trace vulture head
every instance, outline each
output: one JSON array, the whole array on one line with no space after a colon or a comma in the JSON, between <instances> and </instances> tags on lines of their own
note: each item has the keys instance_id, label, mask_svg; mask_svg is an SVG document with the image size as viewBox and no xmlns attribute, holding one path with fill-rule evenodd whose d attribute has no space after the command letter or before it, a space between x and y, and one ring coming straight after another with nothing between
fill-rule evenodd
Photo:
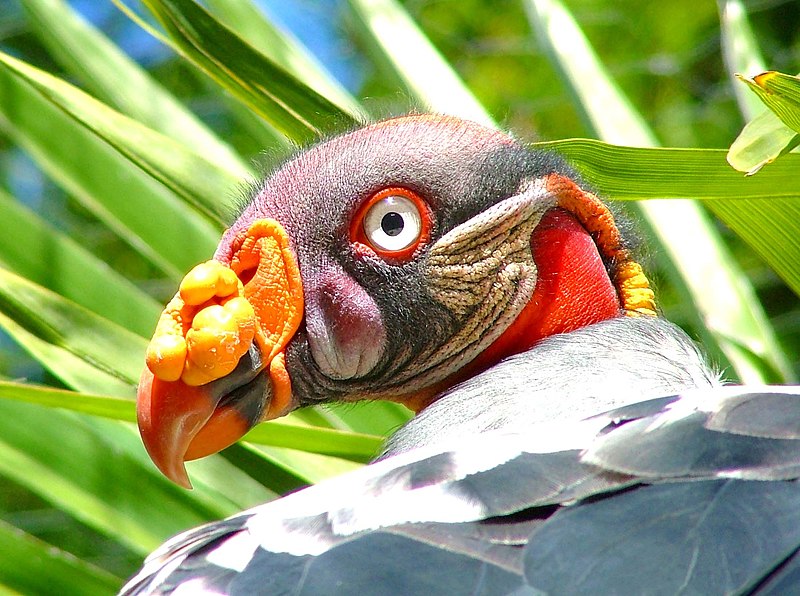
<instances>
[{"instance_id":1,"label":"vulture head","mask_svg":"<svg viewBox=\"0 0 800 596\"><path fill-rule=\"evenodd\" d=\"M617 317L655 315L653 296L641 268L631 257L606 206L578 184L572 172L557 157L531 150L503 133L448 116L413 115L382 122L330 139L302 152L274 172L254 192L251 200L222 238L213 259L190 271L163 312L149 347L138 393L138 419L143 441L155 464L172 480L189 487L184 461L214 453L236 441L257 423L281 416L297 408L334 400L388 399L401 402L419 413L450 387L551 336Z\"/></svg>"}]
</instances>

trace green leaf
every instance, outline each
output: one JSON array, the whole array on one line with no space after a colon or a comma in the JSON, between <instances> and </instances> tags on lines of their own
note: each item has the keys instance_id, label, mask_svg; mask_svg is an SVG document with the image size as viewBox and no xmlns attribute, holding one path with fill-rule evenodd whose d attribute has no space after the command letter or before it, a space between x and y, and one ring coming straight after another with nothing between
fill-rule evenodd
<instances>
[{"instance_id":1,"label":"green leaf","mask_svg":"<svg viewBox=\"0 0 800 596\"><path fill-rule=\"evenodd\" d=\"M231 211L231 207L222 199L242 182L236 174L225 171L199 154L168 138L113 110L74 87L55 77L0 52L0 62L10 71L27 82L45 98L64 111L143 170L222 227Z\"/></svg>"},{"instance_id":2,"label":"green leaf","mask_svg":"<svg viewBox=\"0 0 800 596\"><path fill-rule=\"evenodd\" d=\"M750 78L737 74L738 79L745 83L782 122L796 133L800 133L800 77L790 75L774 71L768 71Z\"/></svg>"},{"instance_id":3,"label":"green leaf","mask_svg":"<svg viewBox=\"0 0 800 596\"><path fill-rule=\"evenodd\" d=\"M181 53L223 87L289 138L301 144L314 140L337 124L342 127L354 126L357 120L311 89L270 60L224 26L203 8L191 0L143 0L143 4L155 15Z\"/></svg>"},{"instance_id":4,"label":"green leaf","mask_svg":"<svg viewBox=\"0 0 800 596\"><path fill-rule=\"evenodd\" d=\"M800 78L773 72L765 72L751 79L736 74L763 102L769 109L748 123L731 146L727 158L731 166L750 175L757 173L765 166L791 151L800 144Z\"/></svg>"},{"instance_id":5,"label":"green leaf","mask_svg":"<svg viewBox=\"0 0 800 596\"><path fill-rule=\"evenodd\" d=\"M349 114L361 114L362 108L353 97L322 65L290 32L281 29L266 19L263 12L250 0L207 0L206 4L211 7L222 24L226 26L261 53L321 95L334 103Z\"/></svg>"},{"instance_id":6,"label":"green leaf","mask_svg":"<svg viewBox=\"0 0 800 596\"><path fill-rule=\"evenodd\" d=\"M57 293L143 336L149 335L160 310L158 303L137 288L130 282L55 228L47 224L30 211L0 190L0 215L4 222L4 237L0 247L0 262L16 273ZM86 283L94 279L97 283Z\"/></svg>"},{"instance_id":7,"label":"green leaf","mask_svg":"<svg viewBox=\"0 0 800 596\"><path fill-rule=\"evenodd\" d=\"M251 430L242 440L277 447L283 447L331 456L358 462L365 463L376 457L383 442L382 437L345 431L312 427L294 423L289 418L285 421L271 421L260 424Z\"/></svg>"},{"instance_id":8,"label":"green leaf","mask_svg":"<svg viewBox=\"0 0 800 596\"><path fill-rule=\"evenodd\" d=\"M351 404L327 404L323 410L345 420L348 428L358 432L377 435L385 437L394 433L404 424L413 417L412 411L398 403L381 401L368 401Z\"/></svg>"},{"instance_id":9,"label":"green leaf","mask_svg":"<svg viewBox=\"0 0 800 596\"><path fill-rule=\"evenodd\" d=\"M492 118L466 87L457 74L413 21L402 6L394 0L347 0L365 31L369 34L373 47L381 52L394 69L411 94L422 102L427 110L458 116L488 125L493 126Z\"/></svg>"},{"instance_id":10,"label":"green leaf","mask_svg":"<svg viewBox=\"0 0 800 596\"><path fill-rule=\"evenodd\" d=\"M363 463L371 460L376 456L383 441L383 437L345 431L308 426L294 418L287 418L280 421L271 421L261 424L249 432L242 440L269 446L287 448L336 457ZM0 398L53 407L110 419L132 422L136 421L135 405L132 400L110 396L94 395L0 380Z\"/></svg>"},{"instance_id":11,"label":"green leaf","mask_svg":"<svg viewBox=\"0 0 800 596\"><path fill-rule=\"evenodd\" d=\"M7 315L0 320L0 324L25 347L37 352L45 365L55 374L77 389L130 395L133 386L138 382L146 343L144 339L59 296L0 268L0 310ZM90 375L95 371L107 382L113 380L111 389L95 388ZM82 361L89 368L74 371L76 360Z\"/></svg>"},{"instance_id":12,"label":"green leaf","mask_svg":"<svg viewBox=\"0 0 800 596\"><path fill-rule=\"evenodd\" d=\"M696 305L695 311L703 324L698 327L713 332L705 335L706 344L717 347L734 366L740 380L747 382L765 382L770 371L779 370L783 379L791 378L791 368L782 353L752 286L730 253L710 219L697 204L687 201L648 201L638 206L650 230L669 256L674 282ZM624 145L657 145L655 136L640 115L613 82L570 13L559 0L527 0L526 6L534 28L571 89L592 130L603 140ZM667 176L657 176L661 167L646 173L663 186L661 192L653 197L673 197L701 198L698 190L677 195L670 191L671 179L681 175L674 170ZM764 359L764 366L754 367L751 354L742 354L738 344L744 344ZM715 163L704 174L712 178L720 166ZM712 208L721 218L731 215L730 211ZM633 165L618 163L615 169L628 168ZM612 198L620 196L609 190L605 196ZM777 272L793 276L794 272L784 269ZM691 241L686 240L687 230L692 230ZM732 337L739 338L736 342L728 341ZM739 198L740 193L727 196ZM774 236L783 233L776 229Z\"/></svg>"},{"instance_id":13,"label":"green leaf","mask_svg":"<svg viewBox=\"0 0 800 596\"><path fill-rule=\"evenodd\" d=\"M800 165L800 155L791 154L755 178L748 178L731 169L725 161L725 149L653 148L619 146L592 139L566 139L532 144L537 148L556 152L564 156L591 177L591 181L607 198L628 200L663 198L693 198L710 200L748 198L753 199L790 199L800 196L800 178L796 174ZM713 206L716 201L710 201L706 204Z\"/></svg>"},{"instance_id":14,"label":"green leaf","mask_svg":"<svg viewBox=\"0 0 800 596\"><path fill-rule=\"evenodd\" d=\"M130 399L108 396L93 395L58 389L52 387L7 381L0 381L0 398L67 410L99 417L130 422L136 422L135 403Z\"/></svg>"},{"instance_id":15,"label":"green leaf","mask_svg":"<svg viewBox=\"0 0 800 596\"><path fill-rule=\"evenodd\" d=\"M134 552L145 554L170 535L188 527L235 512L238 507L215 490L209 490L200 482L197 491L188 494L162 476L149 461L132 426L62 411L9 400L0 400L0 472L84 523L115 539Z\"/></svg>"},{"instance_id":16,"label":"green leaf","mask_svg":"<svg viewBox=\"0 0 800 596\"><path fill-rule=\"evenodd\" d=\"M304 485L316 483L321 481L360 468L361 464L336 457L250 443L240 443L242 450L248 452L254 457L258 459L257 477L272 484L272 476L264 473L263 466L265 461L277 468L281 467L291 475L302 481ZM286 487L290 490L294 490L300 486L295 485Z\"/></svg>"},{"instance_id":17,"label":"green leaf","mask_svg":"<svg viewBox=\"0 0 800 596\"><path fill-rule=\"evenodd\" d=\"M23 594L70 593L107 595L121 588L122 580L94 566L48 544L0 520L0 551L4 554L0 559L0 582L4 587L16 590Z\"/></svg>"},{"instance_id":18,"label":"green leaf","mask_svg":"<svg viewBox=\"0 0 800 596\"><path fill-rule=\"evenodd\" d=\"M160 184L134 166L115 149L78 123L0 62L0 127L32 156L47 174L131 246L166 273L178 279L182 273L198 262L205 260L215 246L216 230L184 205Z\"/></svg>"},{"instance_id":19,"label":"green leaf","mask_svg":"<svg viewBox=\"0 0 800 596\"><path fill-rule=\"evenodd\" d=\"M16 322L14 318L3 313L0 307L0 328L28 353L36 361L48 370L65 385L80 391L101 392L133 398L134 390L129 381L122 380L115 374L107 372L78 356L68 349L40 337Z\"/></svg>"},{"instance_id":20,"label":"green leaf","mask_svg":"<svg viewBox=\"0 0 800 596\"><path fill-rule=\"evenodd\" d=\"M772 163L777 159L791 151L800 144L800 135L789 128L772 112L767 110L746 124L744 128L732 144L726 158L729 164L735 169L748 175L752 175L760 171L764 166Z\"/></svg>"},{"instance_id":21,"label":"green leaf","mask_svg":"<svg viewBox=\"0 0 800 596\"><path fill-rule=\"evenodd\" d=\"M727 158L731 166L751 176L763 167L796 147L800 142L800 136L784 124L775 113L765 108L758 96L750 92L743 85L736 84L733 88L742 112L749 121L731 146ZM720 4L723 50L723 55L729 72L755 73L764 71L764 60L759 51L757 41L748 21L745 6L740 0L726 0Z\"/></svg>"},{"instance_id":22,"label":"green leaf","mask_svg":"<svg viewBox=\"0 0 800 596\"><path fill-rule=\"evenodd\" d=\"M88 23L62 0L22 0L31 25L52 56L56 59L71 73L79 78L97 98L143 124L189 147L202 147L204 158L239 177L249 176L250 170L238 156L176 98L168 92L141 67L128 57L108 38Z\"/></svg>"},{"instance_id":23,"label":"green leaf","mask_svg":"<svg viewBox=\"0 0 800 596\"><path fill-rule=\"evenodd\" d=\"M765 71L764 60L758 46L758 42L749 21L745 4L740 0L722 0L718 3L720 14L721 38L723 55L727 72L731 74L736 72L753 73ZM740 85L736 84L732 87L740 109L746 120L751 120L765 111L763 105L759 100Z\"/></svg>"},{"instance_id":24,"label":"green leaf","mask_svg":"<svg viewBox=\"0 0 800 596\"><path fill-rule=\"evenodd\" d=\"M581 112L588 127L603 140L609 143L634 146L651 146L657 144L654 134L649 129L645 121L610 77L574 19L563 3L556 0L525 0L524 5L539 43L573 95L575 107Z\"/></svg>"}]
</instances>

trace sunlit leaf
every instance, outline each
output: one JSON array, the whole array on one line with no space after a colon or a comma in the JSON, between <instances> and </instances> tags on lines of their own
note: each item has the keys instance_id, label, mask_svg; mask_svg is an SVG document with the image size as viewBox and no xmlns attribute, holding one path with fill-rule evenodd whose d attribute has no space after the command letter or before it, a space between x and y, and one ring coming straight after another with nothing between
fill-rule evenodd
<instances>
[{"instance_id":1,"label":"sunlit leaf","mask_svg":"<svg viewBox=\"0 0 800 596\"><path fill-rule=\"evenodd\" d=\"M765 62L758 46L758 41L749 21L745 4L740 0L721 0L718 4L720 13L721 38L723 55L727 72L733 81L733 73L739 72L746 73L757 73L765 70ZM740 110L748 121L765 111L763 105L755 96L740 85L736 83L733 88Z\"/></svg>"},{"instance_id":2,"label":"sunlit leaf","mask_svg":"<svg viewBox=\"0 0 800 596\"><path fill-rule=\"evenodd\" d=\"M72 593L106 595L118 589L122 583L122 579L115 577L101 569L52 546L0 520L0 551L3 555L0 559L0 585L13 589L22 594L47 593Z\"/></svg>"},{"instance_id":3,"label":"sunlit leaf","mask_svg":"<svg viewBox=\"0 0 800 596\"><path fill-rule=\"evenodd\" d=\"M195 151L168 138L111 109L74 87L51 75L6 55L0 54L0 62L9 70L32 86L46 99L67 113L93 133L113 147L139 167L222 226L226 222L231 210L224 199L241 181L240 177L219 167Z\"/></svg>"},{"instance_id":4,"label":"sunlit leaf","mask_svg":"<svg viewBox=\"0 0 800 596\"><path fill-rule=\"evenodd\" d=\"M737 75L769 109L748 123L731 146L727 158L731 166L750 175L754 174L800 145L800 78L773 72L766 72L751 78Z\"/></svg>"},{"instance_id":5,"label":"sunlit leaf","mask_svg":"<svg viewBox=\"0 0 800 596\"><path fill-rule=\"evenodd\" d=\"M331 429L324 429L276 421L271 421L259 425L250 431L243 439L245 441L280 447L290 448L348 459L364 463L369 461L378 455L383 438L378 436L343 431Z\"/></svg>"},{"instance_id":6,"label":"sunlit leaf","mask_svg":"<svg viewBox=\"0 0 800 596\"><path fill-rule=\"evenodd\" d=\"M352 115L347 114L260 53L224 26L202 7L191 0L143 0L143 4L154 14L183 55L254 111L289 138L301 143L313 140L333 126L352 126L356 121Z\"/></svg>"},{"instance_id":7,"label":"sunlit leaf","mask_svg":"<svg viewBox=\"0 0 800 596\"><path fill-rule=\"evenodd\" d=\"M0 398L67 410L115 420L136 422L135 407L134 402L130 399L108 396L94 395L42 386L0 380Z\"/></svg>"},{"instance_id":8,"label":"sunlit leaf","mask_svg":"<svg viewBox=\"0 0 800 596\"><path fill-rule=\"evenodd\" d=\"M0 310L0 328L20 346L37 362L46 369L64 385L80 391L101 392L133 398L134 390L129 381L120 379L118 375L95 366L66 348L45 339L18 323L13 316L8 316Z\"/></svg>"},{"instance_id":9,"label":"sunlit leaf","mask_svg":"<svg viewBox=\"0 0 800 596\"><path fill-rule=\"evenodd\" d=\"M261 424L249 432L243 440L264 445L287 448L337 457L363 463L372 459L378 454L383 439L378 436L308 426L288 419L284 421L272 421ZM67 391L44 386L37 386L0 380L0 398L53 407L115 420L136 422L135 404L129 399Z\"/></svg>"},{"instance_id":10,"label":"sunlit leaf","mask_svg":"<svg viewBox=\"0 0 800 596\"><path fill-rule=\"evenodd\" d=\"M179 279L185 270L207 257L214 247L214 228L189 209L152 177L132 165L129 160L68 115L6 67L0 64L0 128L29 153L53 180L78 199L90 211L131 246L165 272Z\"/></svg>"},{"instance_id":11,"label":"sunlit leaf","mask_svg":"<svg viewBox=\"0 0 800 596\"><path fill-rule=\"evenodd\" d=\"M725 162L725 149L649 148L619 146L591 139L567 139L536 143L532 146L545 150L552 150L564 156L592 177L592 181L604 195L614 199L689 198L712 200L705 204L712 206L720 199L790 199L800 196L800 178L796 174L800 165L800 155L791 154L757 176L749 178L731 169Z\"/></svg>"},{"instance_id":12,"label":"sunlit leaf","mask_svg":"<svg viewBox=\"0 0 800 596\"><path fill-rule=\"evenodd\" d=\"M800 136L785 125L775 113L765 107L756 94L740 84L734 84L733 87L740 109L748 122L731 146L727 156L728 162L737 170L753 175L763 167L794 148L800 143ZM723 51L723 55L728 72L735 78L734 73L758 73L765 71L764 60L759 50L757 40L747 17L745 5L739 0L726 0L720 3L720 11Z\"/></svg>"},{"instance_id":13,"label":"sunlit leaf","mask_svg":"<svg viewBox=\"0 0 800 596\"><path fill-rule=\"evenodd\" d=\"M205 3L212 8L217 18L256 49L311 88L349 113L359 114L363 109L338 81L332 77L312 54L297 41L290 32L281 29L268 20L261 9L251 0L209 0Z\"/></svg>"},{"instance_id":14,"label":"sunlit leaf","mask_svg":"<svg viewBox=\"0 0 800 596\"><path fill-rule=\"evenodd\" d=\"M211 162L239 177L248 176L249 169L230 147L212 132L175 97L168 92L140 66L128 57L108 38L88 23L63 0L23 0L31 25L52 54L65 68L83 81L96 97L143 124L190 147L202 147L203 155Z\"/></svg>"},{"instance_id":15,"label":"sunlit leaf","mask_svg":"<svg viewBox=\"0 0 800 596\"><path fill-rule=\"evenodd\" d=\"M0 215L4 222L4 240L0 245L0 263L29 280L38 283L127 328L144 336L149 335L160 310L158 303L110 268L108 264L93 256L57 229L38 218L35 214L0 190ZM102 284L86 282L90 280L102 280Z\"/></svg>"},{"instance_id":16,"label":"sunlit leaf","mask_svg":"<svg viewBox=\"0 0 800 596\"><path fill-rule=\"evenodd\" d=\"M54 348L44 364L67 382L75 382L74 372L75 358L90 368L85 372L90 373L95 369L103 376L116 381L108 392L121 391L123 395L130 395L133 387L138 382L146 340L65 299L7 271L0 269L0 311L5 314L6 323L13 321L13 325L0 323L25 346L30 336L33 348L50 346ZM85 389L82 385L73 385L78 389ZM61 352L68 357L63 359L59 357ZM94 389L101 393L105 389Z\"/></svg>"},{"instance_id":17,"label":"sunlit leaf","mask_svg":"<svg viewBox=\"0 0 800 596\"><path fill-rule=\"evenodd\" d=\"M240 443L242 450L248 452L253 456L259 458L259 464L257 477L272 484L273 479L265 473L262 458L266 458L272 466L282 466L289 473L303 479L305 484L317 483L324 480L353 470L363 465L352 461L322 454L316 454L284 448L261 445L254 443ZM293 486L288 489L293 490L298 486Z\"/></svg>"},{"instance_id":18,"label":"sunlit leaf","mask_svg":"<svg viewBox=\"0 0 800 596\"><path fill-rule=\"evenodd\" d=\"M751 78L740 75L736 76L743 82L761 99L768 108L778 116L783 123L794 131L800 134L800 77L773 71L768 71Z\"/></svg>"},{"instance_id":19,"label":"sunlit leaf","mask_svg":"<svg viewBox=\"0 0 800 596\"><path fill-rule=\"evenodd\" d=\"M348 421L346 426L358 432L383 436L387 436L395 432L412 417L411 411L398 403L374 401L368 401L355 404L329 404L324 410Z\"/></svg>"},{"instance_id":20,"label":"sunlit leaf","mask_svg":"<svg viewBox=\"0 0 800 596\"><path fill-rule=\"evenodd\" d=\"M144 554L170 535L186 527L235 512L237 507L218 492L200 488L190 494L171 483L154 468L143 452L136 432L131 426L72 413L9 400L0 400L0 472L93 528L115 538L129 549ZM123 487L136 486L135 492Z\"/></svg>"},{"instance_id":21,"label":"sunlit leaf","mask_svg":"<svg viewBox=\"0 0 800 596\"><path fill-rule=\"evenodd\" d=\"M421 101L428 110L458 116L492 126L492 118L464 85L452 68L420 30L400 4L393 0L348 0L351 7L370 36L373 46L382 52L413 96Z\"/></svg>"},{"instance_id":22,"label":"sunlit leaf","mask_svg":"<svg viewBox=\"0 0 800 596\"><path fill-rule=\"evenodd\" d=\"M740 380L748 382L771 381L791 378L791 368L783 356L752 286L730 253L710 219L699 206L689 201L648 201L638 206L650 230L669 256L675 284L694 301L696 315L703 321L700 329L712 331L705 336L708 346L716 346L733 365ZM601 139L619 144L650 146L657 145L655 136L608 74L570 13L559 0L528 0L526 4L532 23L575 96L591 127ZM681 176L676 170L659 177L661 167L655 167L655 171L643 170L652 181L663 187L651 197L699 198L703 191L691 190L677 195L671 191L672 180ZM715 163L705 174L712 178L720 168L720 163ZM752 352L764 359L763 366L753 366ZM761 250L767 253L778 251L778 247L761 244ZM724 219L731 211L710 207ZM619 162L614 169L619 171L633 166ZM743 195L735 190L728 198L737 199ZM734 215L739 221L749 216L738 212ZM748 346L748 354L741 354L740 344ZM772 371L780 371L780 379L771 378ZM618 194L608 191L606 197L617 198ZM784 268L778 273L794 276ZM782 230L775 230L773 236L782 235ZM691 241L686 240L689 230ZM739 339L731 343L732 336Z\"/></svg>"},{"instance_id":23,"label":"sunlit leaf","mask_svg":"<svg viewBox=\"0 0 800 596\"><path fill-rule=\"evenodd\" d=\"M627 98L612 80L578 25L563 3L556 0L525 0L524 5L535 33L537 42L542 46L576 98L575 107L582 112L591 129L603 140L609 143L634 146L652 146L657 144L655 137L640 114L635 109Z\"/></svg>"},{"instance_id":24,"label":"sunlit leaf","mask_svg":"<svg viewBox=\"0 0 800 596\"><path fill-rule=\"evenodd\" d=\"M732 144L727 154L727 161L732 167L741 172L752 175L758 172L765 166L772 163L780 157L791 151L800 144L800 134L796 133L788 127L772 112L767 110L749 122Z\"/></svg>"}]
</instances>

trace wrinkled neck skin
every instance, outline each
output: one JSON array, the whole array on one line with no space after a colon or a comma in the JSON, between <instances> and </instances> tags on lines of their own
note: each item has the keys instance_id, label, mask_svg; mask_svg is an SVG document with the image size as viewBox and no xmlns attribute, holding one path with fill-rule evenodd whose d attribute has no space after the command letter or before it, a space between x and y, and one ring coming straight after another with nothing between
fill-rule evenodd
<instances>
[{"instance_id":1,"label":"wrinkled neck skin","mask_svg":"<svg viewBox=\"0 0 800 596\"><path fill-rule=\"evenodd\" d=\"M708 367L692 341L681 329L666 320L654 317L627 317L623 316L594 324L578 330L545 338L528 351L505 359L490 369L446 391L388 440L380 459L419 447L449 442L458 438L498 429L510 432L526 432L535 424L549 421L578 420L638 401L676 394L686 390L721 385L720 376Z\"/></svg>"}]
</instances>

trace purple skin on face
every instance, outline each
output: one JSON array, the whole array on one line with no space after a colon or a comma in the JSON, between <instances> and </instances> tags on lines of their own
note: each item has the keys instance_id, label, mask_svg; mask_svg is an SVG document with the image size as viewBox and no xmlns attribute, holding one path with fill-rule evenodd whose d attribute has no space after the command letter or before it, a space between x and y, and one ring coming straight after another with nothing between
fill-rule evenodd
<instances>
[{"instance_id":1,"label":"purple skin on face","mask_svg":"<svg viewBox=\"0 0 800 596\"><path fill-rule=\"evenodd\" d=\"M312 279L305 279L306 327L310 349L314 359L322 372L333 379L347 379L360 377L370 372L383 353L386 335L380 312L372 298L354 279L336 266L313 275Z\"/></svg>"},{"instance_id":2,"label":"purple skin on face","mask_svg":"<svg viewBox=\"0 0 800 596\"><path fill-rule=\"evenodd\" d=\"M484 213L488 207L515 196L530 182L566 167L548 154L531 152L504 134L451 117L420 115L395 119L339 136L301 152L265 178L252 191L252 199L220 241L214 259L229 265L245 233L257 219L274 220L285 232L302 281L303 319L293 336L286 341L283 360L271 360L267 370L258 349L251 350L232 373L192 392L193 404L182 395L164 395L165 391L146 386L145 418L164 469L168 468L177 481L188 484L182 465L185 453L170 446L171 437L154 435L176 433L187 445L195 440L182 429L186 407L218 421L204 426L203 449L190 450L195 457L229 445L267 415L274 417L295 408L333 401L392 398L420 410L468 360L490 344L477 342L457 347L453 357L439 357L439 350L464 330L466 323L442 301L430 281L429 249L455 228ZM386 259L357 238L360 209L376 196L390 189L405 189L420 199L430 214L428 237L408 258ZM492 337L484 333L479 337L487 343ZM266 381L281 378L280 386Z\"/></svg>"},{"instance_id":3,"label":"purple skin on face","mask_svg":"<svg viewBox=\"0 0 800 596\"><path fill-rule=\"evenodd\" d=\"M420 389L396 384L398 371L417 354L431 353L458 329L452 315L429 293L424 272L424 251L407 262L389 262L352 244L353 218L364 203L386 188L404 188L420 196L435 215L430 242L486 208L488 201L503 199L518 191L521 180L550 170L546 162L540 164L506 135L456 118L412 115L361 129L303 151L266 178L254 192L253 198L221 240L214 257L224 263L231 262L233 240L259 218L275 219L286 231L301 273L304 297L304 320L286 348L286 369L291 379L293 404L298 407L333 400L349 401L384 395L387 388L397 395ZM435 373L443 379L448 371L441 370Z\"/></svg>"}]
</instances>

